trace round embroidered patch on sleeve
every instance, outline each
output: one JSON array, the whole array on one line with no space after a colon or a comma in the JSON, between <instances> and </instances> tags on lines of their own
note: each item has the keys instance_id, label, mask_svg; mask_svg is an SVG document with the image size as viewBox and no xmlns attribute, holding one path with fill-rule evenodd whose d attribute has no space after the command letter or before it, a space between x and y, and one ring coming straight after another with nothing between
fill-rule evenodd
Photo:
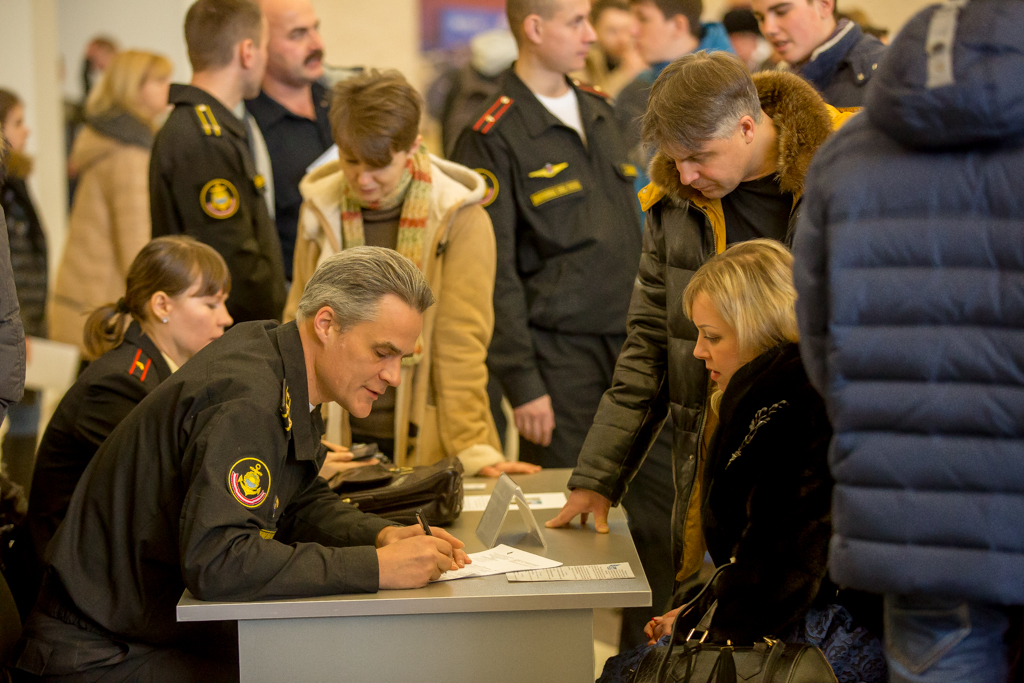
<instances>
[{"instance_id":1,"label":"round embroidered patch on sleeve","mask_svg":"<svg viewBox=\"0 0 1024 683\"><path fill-rule=\"evenodd\" d=\"M206 183L201 192L200 203L205 213L213 218L220 219L226 219L232 217L239 209L239 195L237 190L231 182L225 179L217 178Z\"/></svg>"},{"instance_id":2,"label":"round embroidered patch on sleeve","mask_svg":"<svg viewBox=\"0 0 1024 683\"><path fill-rule=\"evenodd\" d=\"M268 496L271 484L271 476L268 468L263 462L255 458L243 458L234 464L228 474L228 487L234 497L245 507L254 508L262 504Z\"/></svg>"}]
</instances>

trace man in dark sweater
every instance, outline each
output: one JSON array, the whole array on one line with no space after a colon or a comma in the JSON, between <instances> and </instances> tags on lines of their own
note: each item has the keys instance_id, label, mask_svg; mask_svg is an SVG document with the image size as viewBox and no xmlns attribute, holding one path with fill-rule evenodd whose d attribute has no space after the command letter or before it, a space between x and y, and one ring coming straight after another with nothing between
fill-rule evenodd
<instances>
[{"instance_id":1,"label":"man in dark sweater","mask_svg":"<svg viewBox=\"0 0 1024 683\"><path fill-rule=\"evenodd\" d=\"M264 137L272 164L275 212L274 217L281 246L285 278L291 281L293 256L299 212L302 199L298 186L308 167L332 145L331 128L328 116L330 108L330 93L318 81L323 75L323 43L319 31L319 20L309 0L261 0L260 4L267 19L270 33L267 68L259 95L246 101L247 110L255 119Z\"/></svg>"}]
</instances>

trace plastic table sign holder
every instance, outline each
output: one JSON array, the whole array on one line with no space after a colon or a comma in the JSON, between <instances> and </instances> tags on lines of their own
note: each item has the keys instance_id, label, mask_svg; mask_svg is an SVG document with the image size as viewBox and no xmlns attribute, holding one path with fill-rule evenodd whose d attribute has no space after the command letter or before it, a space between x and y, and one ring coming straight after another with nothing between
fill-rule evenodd
<instances>
[{"instance_id":1,"label":"plastic table sign holder","mask_svg":"<svg viewBox=\"0 0 1024 683\"><path fill-rule=\"evenodd\" d=\"M496 545L501 528L509 512L511 503L515 502L528 530L528 536L534 537L544 548L548 547L541 528L528 504L522 489L506 474L502 473L497 481L486 508L476 529L476 536L488 550Z\"/></svg>"}]
</instances>

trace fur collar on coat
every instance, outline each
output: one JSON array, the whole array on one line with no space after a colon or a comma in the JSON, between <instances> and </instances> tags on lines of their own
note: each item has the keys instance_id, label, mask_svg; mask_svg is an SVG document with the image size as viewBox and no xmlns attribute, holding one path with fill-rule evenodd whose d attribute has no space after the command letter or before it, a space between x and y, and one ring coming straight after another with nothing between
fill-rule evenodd
<instances>
[{"instance_id":1,"label":"fur collar on coat","mask_svg":"<svg viewBox=\"0 0 1024 683\"><path fill-rule=\"evenodd\" d=\"M775 71L765 71L753 75L753 80L760 98L761 108L774 122L778 135L778 176L781 189L798 197L802 194L807 170L816 151L848 113L841 112L826 104L812 86L795 74ZM679 202L704 198L697 191L681 183L673 160L659 151L652 160L649 172L653 183L666 195Z\"/></svg>"}]
</instances>

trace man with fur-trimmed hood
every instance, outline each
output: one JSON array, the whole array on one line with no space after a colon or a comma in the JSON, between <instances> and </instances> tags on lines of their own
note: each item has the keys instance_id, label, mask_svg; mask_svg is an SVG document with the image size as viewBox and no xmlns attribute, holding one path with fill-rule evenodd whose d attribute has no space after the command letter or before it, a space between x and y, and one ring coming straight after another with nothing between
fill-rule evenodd
<instances>
[{"instance_id":1,"label":"man with fur-trimmed hood","mask_svg":"<svg viewBox=\"0 0 1024 683\"><path fill-rule=\"evenodd\" d=\"M816 150L850 113L842 113L826 104L811 86L794 74L767 71L752 76L733 54L697 52L671 63L654 83L643 123L644 142L658 149L650 167L653 182L639 194L646 216L643 252L628 319L628 338L616 364L612 386L604 395L568 486L574 490L562 511L548 526L565 525L580 513L584 523L592 512L598 532L607 532L607 508L618 503L671 410L675 431L673 438L673 470L676 496L673 512L673 554L679 582L699 571L705 552L699 512L699 466L715 425L714 413L706 409L710 395L708 370L693 354L699 333L683 312L682 295L692 274L711 256L721 253L728 244L765 237L790 243L807 169Z\"/></svg>"}]
</instances>

